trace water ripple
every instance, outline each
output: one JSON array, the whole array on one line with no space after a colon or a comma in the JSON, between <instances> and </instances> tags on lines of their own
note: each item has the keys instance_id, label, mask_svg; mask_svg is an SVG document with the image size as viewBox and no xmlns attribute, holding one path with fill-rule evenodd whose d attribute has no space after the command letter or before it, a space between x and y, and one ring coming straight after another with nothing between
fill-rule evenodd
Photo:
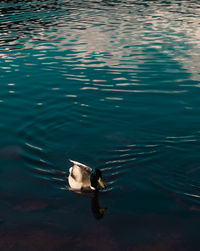
<instances>
[{"instance_id":1,"label":"water ripple","mask_svg":"<svg viewBox=\"0 0 200 251\"><path fill-rule=\"evenodd\" d=\"M199 33L199 19L200 9L197 1L175 1L168 3L164 1L50 1L43 2L17 1L6 1L0 4L0 26L1 30L0 43L0 78L1 86L0 107L6 122L1 122L1 128L10 132L17 131L20 143L24 148L23 156L30 172L40 179L46 179L63 189L65 182L65 167L61 157L65 154L77 154L84 158L88 155L100 156L99 166L104 171L109 189L118 187L121 181L125 187L127 178L130 174L132 184L141 184L145 180L171 191L195 198L199 197L199 169L198 150L199 138L198 127L199 105ZM101 146L105 146L105 152L101 153ZM59 152L57 157L51 152Z\"/></svg>"}]
</instances>

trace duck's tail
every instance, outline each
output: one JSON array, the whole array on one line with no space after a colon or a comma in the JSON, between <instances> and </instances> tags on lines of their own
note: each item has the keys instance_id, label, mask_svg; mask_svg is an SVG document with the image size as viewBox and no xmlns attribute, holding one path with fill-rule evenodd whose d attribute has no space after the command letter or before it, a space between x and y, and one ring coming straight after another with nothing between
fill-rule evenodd
<instances>
[{"instance_id":1,"label":"duck's tail","mask_svg":"<svg viewBox=\"0 0 200 251\"><path fill-rule=\"evenodd\" d=\"M69 160L70 162L77 166L87 168L89 167L79 162L71 160L70 158Z\"/></svg>"}]
</instances>

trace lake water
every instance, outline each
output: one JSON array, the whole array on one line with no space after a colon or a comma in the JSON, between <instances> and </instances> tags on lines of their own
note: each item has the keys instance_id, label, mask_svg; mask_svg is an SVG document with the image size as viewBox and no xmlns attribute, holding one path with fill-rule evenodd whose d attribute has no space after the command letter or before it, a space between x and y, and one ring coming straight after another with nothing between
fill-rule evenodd
<instances>
[{"instance_id":1,"label":"lake water","mask_svg":"<svg viewBox=\"0 0 200 251\"><path fill-rule=\"evenodd\" d=\"M199 245L200 207L200 125L200 4L198 0L172 1L96 0L90 1L68 0L31 1L14 0L0 2L0 190L0 250L176 250L196 250ZM70 165L69 158L101 169L107 188L96 196L80 195L68 190L67 176ZM98 214L100 208L105 209L103 216Z\"/></svg>"}]
</instances>

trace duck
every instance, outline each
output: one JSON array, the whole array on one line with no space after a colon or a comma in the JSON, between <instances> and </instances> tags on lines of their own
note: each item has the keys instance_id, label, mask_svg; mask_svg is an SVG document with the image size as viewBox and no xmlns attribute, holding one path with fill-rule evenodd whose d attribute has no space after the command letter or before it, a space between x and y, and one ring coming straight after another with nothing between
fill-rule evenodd
<instances>
[{"instance_id":1,"label":"duck","mask_svg":"<svg viewBox=\"0 0 200 251\"><path fill-rule=\"evenodd\" d=\"M102 179L102 175L100 169L96 168L93 169L93 168L88 167L88 166L73 160L69 159L69 160L73 165L69 170L69 174L68 179L69 187L73 190L79 190L84 191L82 190L93 191L98 190L99 186L103 188L105 188L105 185Z\"/></svg>"}]
</instances>

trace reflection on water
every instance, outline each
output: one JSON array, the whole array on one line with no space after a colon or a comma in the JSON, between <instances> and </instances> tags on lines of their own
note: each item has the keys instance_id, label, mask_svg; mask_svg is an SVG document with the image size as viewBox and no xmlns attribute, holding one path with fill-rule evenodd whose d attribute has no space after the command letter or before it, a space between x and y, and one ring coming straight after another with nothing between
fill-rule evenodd
<instances>
[{"instance_id":1,"label":"reflection on water","mask_svg":"<svg viewBox=\"0 0 200 251\"><path fill-rule=\"evenodd\" d=\"M199 187L200 170L199 149L200 134L199 125L199 79L200 26L199 22L200 6L199 1L123 0L116 1L104 0L100 1L58 0L30 1L15 0L0 2L0 131L1 135L0 150L0 192L1 196L0 217L0 246L3 251L11 248L5 243L11 243L14 250L29 248L31 243L35 249L55 249L64 250L67 245L71 245L72 249L81 249L126 250L159 250L179 248L194 249L197 242L199 205L200 198ZM91 196L78 195L68 190L67 173L69 168L68 157L101 169L107 185L107 189ZM27 233L27 243L19 229ZM109 210L105 211L101 204L108 206ZM38 241L45 239L45 244ZM97 222L94 218L103 220Z\"/></svg>"},{"instance_id":2,"label":"reflection on water","mask_svg":"<svg viewBox=\"0 0 200 251\"><path fill-rule=\"evenodd\" d=\"M107 208L101 208L99 204L98 193L98 191L94 192L94 193L92 197L91 204L91 208L94 215L96 219L100 219L104 217L104 213L106 209Z\"/></svg>"},{"instance_id":3,"label":"reflection on water","mask_svg":"<svg viewBox=\"0 0 200 251\"><path fill-rule=\"evenodd\" d=\"M95 218L98 220L102 219L104 216L105 210L106 212L107 207L101 207L99 202L99 198L100 192L98 190L94 191L80 191L76 190L76 191L69 188L69 191L72 191L81 196L83 196L88 197L91 201L91 211Z\"/></svg>"}]
</instances>

